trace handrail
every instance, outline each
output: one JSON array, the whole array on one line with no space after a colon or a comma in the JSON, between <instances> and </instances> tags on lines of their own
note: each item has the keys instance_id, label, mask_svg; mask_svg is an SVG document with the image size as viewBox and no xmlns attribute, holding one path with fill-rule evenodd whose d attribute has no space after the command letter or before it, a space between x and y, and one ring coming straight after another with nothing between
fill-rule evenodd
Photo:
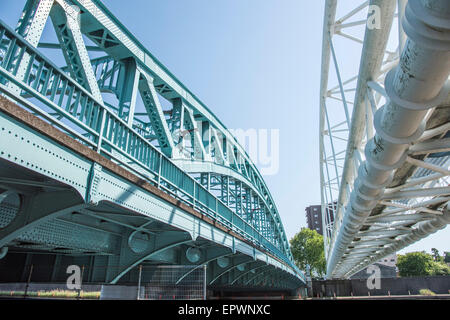
<instances>
[{"instance_id":1,"label":"handrail","mask_svg":"<svg viewBox=\"0 0 450 320\"><path fill-rule=\"evenodd\" d=\"M231 141L232 139L234 145L252 170L252 172L257 178L258 185L267 196L272 206L273 207L269 207L269 212L275 222L275 226L279 231L281 240L284 244L284 249L291 259L293 259L292 255L289 249L289 243L287 239L283 224L274 200L266 184L259 171L253 163L245 150L228 130L224 124L215 116L203 102L197 97L180 81L155 57L137 40L134 36L108 9L101 1L95 0L73 0L76 4L83 8L86 14L91 14L95 19L99 14L113 23L108 27L114 29L123 35L116 39L130 54L134 56L138 63L151 74L163 82L185 101L189 105L211 121L214 126L220 129L223 134Z\"/></svg>"},{"instance_id":2,"label":"handrail","mask_svg":"<svg viewBox=\"0 0 450 320\"><path fill-rule=\"evenodd\" d=\"M46 109L50 109L61 117L61 121L55 118L53 121L92 148L97 148L97 152L115 160L148 180L161 189L201 212L222 223L225 222L233 230L258 246L278 257L299 275L304 276L288 257L277 247L267 239L254 227L235 213L209 191L188 174L175 164L100 101L96 100L89 92L45 57L22 37L0 20L0 42L6 35L10 40L3 53L0 51L0 82L4 91L6 82L10 82L42 103L44 107L33 108L49 119ZM16 77L18 68L26 52L30 56L28 67L23 79ZM131 161L133 165L125 163L117 153ZM170 188L175 189L173 193Z\"/></svg>"}]
</instances>

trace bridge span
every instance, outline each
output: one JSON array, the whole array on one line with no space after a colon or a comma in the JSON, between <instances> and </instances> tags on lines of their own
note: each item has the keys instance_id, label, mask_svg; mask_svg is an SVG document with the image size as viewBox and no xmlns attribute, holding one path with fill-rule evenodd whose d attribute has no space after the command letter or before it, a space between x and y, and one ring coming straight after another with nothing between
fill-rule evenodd
<instances>
[{"instance_id":1,"label":"bridge span","mask_svg":"<svg viewBox=\"0 0 450 320\"><path fill-rule=\"evenodd\" d=\"M325 5L320 102L320 151L322 198L322 210L325 234L324 239L328 278L347 278L379 259L396 252L446 227L450 222L449 194L450 106L449 88L450 60L450 2L445 0L409 0L387 1L381 0L361 1L353 7L348 1L327 0ZM342 64L344 58L360 56L360 63L351 68L349 63Z\"/></svg>"},{"instance_id":2,"label":"bridge span","mask_svg":"<svg viewBox=\"0 0 450 320\"><path fill-rule=\"evenodd\" d=\"M13 28L0 21L0 237L1 259L7 259L10 255L49 254L55 257L52 279L62 272L58 268L65 264L87 264L104 269L89 274L86 281L116 283L129 281L139 265L207 265L207 282L209 286L227 286L295 289L305 284L305 277L295 265L277 208L263 179L245 151L215 115L150 53L133 36L99 0L26 0L19 23ZM66 65L59 66L43 54L42 49L61 51ZM47 23L54 29L57 41L53 43L43 43L40 38Z\"/></svg>"}]
</instances>

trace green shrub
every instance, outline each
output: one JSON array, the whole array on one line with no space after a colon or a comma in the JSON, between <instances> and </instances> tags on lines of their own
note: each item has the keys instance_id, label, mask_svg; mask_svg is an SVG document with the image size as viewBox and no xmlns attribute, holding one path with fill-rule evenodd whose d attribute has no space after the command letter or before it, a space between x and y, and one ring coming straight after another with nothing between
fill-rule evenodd
<instances>
[{"instance_id":1,"label":"green shrub","mask_svg":"<svg viewBox=\"0 0 450 320\"><path fill-rule=\"evenodd\" d=\"M397 268L398 266L399 272L401 277L422 276L432 275L433 256L424 252L411 252L404 255L398 255Z\"/></svg>"},{"instance_id":2,"label":"green shrub","mask_svg":"<svg viewBox=\"0 0 450 320\"><path fill-rule=\"evenodd\" d=\"M432 296L437 295L434 292L428 289L420 289L419 291L420 295Z\"/></svg>"},{"instance_id":3,"label":"green shrub","mask_svg":"<svg viewBox=\"0 0 450 320\"><path fill-rule=\"evenodd\" d=\"M442 262L438 262L434 261L431 266L431 269L432 275L450 275L450 267L446 265L446 264Z\"/></svg>"},{"instance_id":4,"label":"green shrub","mask_svg":"<svg viewBox=\"0 0 450 320\"><path fill-rule=\"evenodd\" d=\"M404 255L398 255L397 267L399 268L399 272L401 277L421 276L450 275L450 267L443 262L439 261L434 261L433 256L424 252L411 252Z\"/></svg>"}]
</instances>

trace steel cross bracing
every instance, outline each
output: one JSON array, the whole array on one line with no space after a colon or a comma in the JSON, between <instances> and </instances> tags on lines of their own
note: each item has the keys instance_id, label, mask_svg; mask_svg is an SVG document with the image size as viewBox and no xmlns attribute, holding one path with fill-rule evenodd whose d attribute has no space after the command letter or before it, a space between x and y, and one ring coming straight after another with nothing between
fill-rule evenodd
<instances>
[{"instance_id":1,"label":"steel cross bracing","mask_svg":"<svg viewBox=\"0 0 450 320\"><path fill-rule=\"evenodd\" d=\"M328 278L348 277L370 264L415 242L445 227L450 221L449 154L450 104L448 79L450 71L450 4L447 0L349 1L327 0L325 5L320 102L320 149L322 210ZM359 63L350 64L348 59L360 59Z\"/></svg>"},{"instance_id":2,"label":"steel cross bracing","mask_svg":"<svg viewBox=\"0 0 450 320\"><path fill-rule=\"evenodd\" d=\"M259 247L274 255L289 266L297 275L301 274L295 266L277 208L263 179L243 148L211 111L204 105L133 37L99 0L28 0L15 30L0 22L0 87L3 95L101 155L158 187L175 198L231 228ZM40 48L61 50L66 66L59 67L43 55ZM45 43L40 41L43 30L47 22L53 25L58 43ZM103 169L93 167L93 177ZM94 193L89 201L96 202Z\"/></svg>"}]
</instances>

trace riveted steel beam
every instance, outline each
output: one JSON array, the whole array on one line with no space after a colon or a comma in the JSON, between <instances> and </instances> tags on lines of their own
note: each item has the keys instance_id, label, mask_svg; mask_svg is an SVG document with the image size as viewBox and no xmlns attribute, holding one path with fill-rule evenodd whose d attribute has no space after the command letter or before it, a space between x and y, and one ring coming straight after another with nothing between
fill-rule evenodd
<instances>
[{"instance_id":1,"label":"riveted steel beam","mask_svg":"<svg viewBox=\"0 0 450 320\"><path fill-rule=\"evenodd\" d=\"M129 247L128 236L123 237L122 245L120 251L118 264L118 268L111 268L107 281L113 284L117 283L120 278L133 268L145 260L151 259L152 256L162 252L165 250L179 246L183 244L190 243L192 240L187 233L175 232L160 236L149 239L151 240L148 244L149 248L144 250L143 252L136 253Z\"/></svg>"},{"instance_id":2,"label":"riveted steel beam","mask_svg":"<svg viewBox=\"0 0 450 320\"><path fill-rule=\"evenodd\" d=\"M79 8L70 4L64 0L57 0L51 9L50 16L55 30L69 71L74 79L75 79L84 87L99 101L103 101L90 60L79 26L80 15Z\"/></svg>"},{"instance_id":3,"label":"riveted steel beam","mask_svg":"<svg viewBox=\"0 0 450 320\"><path fill-rule=\"evenodd\" d=\"M200 267L207 265L215 261L218 259L232 255L233 255L229 248L225 248L214 247L203 250L203 254L200 260L194 264ZM176 282L176 284L180 283L180 282L195 270L196 269L190 269L179 277L179 278Z\"/></svg>"},{"instance_id":4,"label":"riveted steel beam","mask_svg":"<svg viewBox=\"0 0 450 320\"><path fill-rule=\"evenodd\" d=\"M158 139L159 144L161 149L166 156L171 157L173 152L174 146L173 139L171 135L164 117L163 111L153 83L153 78L145 73L143 70L139 70L141 74L141 78L139 81L139 90L151 123L153 129Z\"/></svg>"},{"instance_id":5,"label":"riveted steel beam","mask_svg":"<svg viewBox=\"0 0 450 320\"><path fill-rule=\"evenodd\" d=\"M0 247L4 246L25 232L40 224L50 220L73 212L86 207L87 205L76 192L69 190L67 191L60 191L40 193L32 196L26 196L22 198L19 211L14 219L6 226L0 230Z\"/></svg>"},{"instance_id":6,"label":"riveted steel beam","mask_svg":"<svg viewBox=\"0 0 450 320\"><path fill-rule=\"evenodd\" d=\"M241 265L243 265L251 261L253 261L253 259L254 258L243 255L238 255L234 257L233 257L228 267L223 268L222 270L218 268L215 268L212 278L209 282L209 285L211 285L224 275L228 273L232 270L236 268Z\"/></svg>"}]
</instances>

